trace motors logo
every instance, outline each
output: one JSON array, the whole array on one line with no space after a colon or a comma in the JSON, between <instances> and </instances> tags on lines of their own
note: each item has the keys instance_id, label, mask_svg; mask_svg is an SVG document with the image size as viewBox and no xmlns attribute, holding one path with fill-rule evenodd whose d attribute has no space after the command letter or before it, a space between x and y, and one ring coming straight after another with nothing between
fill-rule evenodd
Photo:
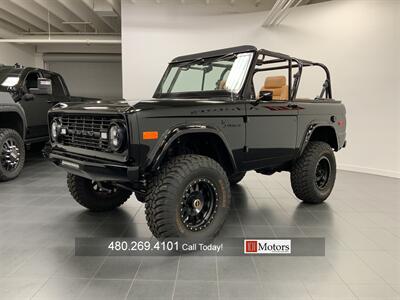
<instances>
[{"instance_id":1,"label":"motors logo","mask_svg":"<svg viewBox=\"0 0 400 300\"><path fill-rule=\"evenodd\" d=\"M247 254L291 254L291 240L250 240L244 239L244 253Z\"/></svg>"},{"instance_id":2,"label":"motors logo","mask_svg":"<svg viewBox=\"0 0 400 300\"><path fill-rule=\"evenodd\" d=\"M255 253L257 252L258 244L256 240L246 240L245 243L245 253Z\"/></svg>"}]
</instances>

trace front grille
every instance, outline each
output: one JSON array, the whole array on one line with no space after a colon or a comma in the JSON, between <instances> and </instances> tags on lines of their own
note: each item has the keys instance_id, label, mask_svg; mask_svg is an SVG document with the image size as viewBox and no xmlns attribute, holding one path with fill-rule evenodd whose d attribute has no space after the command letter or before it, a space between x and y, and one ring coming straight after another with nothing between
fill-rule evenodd
<instances>
[{"instance_id":1,"label":"front grille","mask_svg":"<svg viewBox=\"0 0 400 300\"><path fill-rule=\"evenodd\" d=\"M97 116L73 114L65 114L60 117L61 125L62 123L61 131L65 131L60 136L60 143L66 146L74 147L91 150L105 152L111 152L109 148L108 131L111 124L116 121L121 121L123 117L115 116Z\"/></svg>"}]
</instances>

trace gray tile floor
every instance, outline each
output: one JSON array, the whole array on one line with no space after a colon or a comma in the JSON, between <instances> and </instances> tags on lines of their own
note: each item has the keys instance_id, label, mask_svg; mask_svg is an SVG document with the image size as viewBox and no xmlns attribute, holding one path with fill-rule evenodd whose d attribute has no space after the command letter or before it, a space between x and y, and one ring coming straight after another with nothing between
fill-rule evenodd
<instances>
[{"instance_id":1,"label":"gray tile floor","mask_svg":"<svg viewBox=\"0 0 400 300\"><path fill-rule=\"evenodd\" d=\"M224 299L400 299L400 181L389 178L339 171L336 186L333 193L326 203L316 206L303 205L292 195L288 174L264 176L252 172L247 174L243 182L232 191L234 207L220 236L227 237L326 237L326 256L321 257L77 257L73 255L74 238L83 236L106 237L128 236L147 237L151 235L145 223L143 206L132 197L121 209L107 213L91 213L76 204L67 191L65 173L34 154L30 154L27 165L20 177L12 182L0 183L0 299Z\"/></svg>"}]
</instances>

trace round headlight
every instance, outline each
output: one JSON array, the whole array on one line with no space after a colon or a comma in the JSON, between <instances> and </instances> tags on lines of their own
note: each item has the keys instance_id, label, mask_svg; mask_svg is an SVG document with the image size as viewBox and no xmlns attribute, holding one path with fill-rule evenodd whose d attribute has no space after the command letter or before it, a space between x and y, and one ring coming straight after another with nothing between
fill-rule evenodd
<instances>
[{"instance_id":1,"label":"round headlight","mask_svg":"<svg viewBox=\"0 0 400 300\"><path fill-rule=\"evenodd\" d=\"M125 141L125 128L117 124L112 124L109 130L109 144L111 149L115 151L116 151L120 150L123 145Z\"/></svg>"},{"instance_id":2,"label":"round headlight","mask_svg":"<svg viewBox=\"0 0 400 300\"><path fill-rule=\"evenodd\" d=\"M60 132L61 124L59 120L56 119L52 121L51 126L51 136L53 141L56 141Z\"/></svg>"}]
</instances>

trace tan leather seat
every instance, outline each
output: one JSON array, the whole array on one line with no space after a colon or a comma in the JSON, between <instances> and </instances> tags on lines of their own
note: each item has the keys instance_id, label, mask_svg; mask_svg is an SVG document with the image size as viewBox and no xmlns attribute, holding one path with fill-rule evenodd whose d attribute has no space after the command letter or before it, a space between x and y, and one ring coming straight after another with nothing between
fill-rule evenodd
<instances>
[{"instance_id":1,"label":"tan leather seat","mask_svg":"<svg viewBox=\"0 0 400 300\"><path fill-rule=\"evenodd\" d=\"M220 80L218 86L218 90L224 90L225 89L226 81L227 80Z\"/></svg>"},{"instance_id":2,"label":"tan leather seat","mask_svg":"<svg viewBox=\"0 0 400 300\"><path fill-rule=\"evenodd\" d=\"M261 88L260 91L271 91L273 96L273 100L280 100L287 101L288 99L288 86L286 82L286 77L284 76L269 76L271 77L266 77L264 84Z\"/></svg>"}]
</instances>

